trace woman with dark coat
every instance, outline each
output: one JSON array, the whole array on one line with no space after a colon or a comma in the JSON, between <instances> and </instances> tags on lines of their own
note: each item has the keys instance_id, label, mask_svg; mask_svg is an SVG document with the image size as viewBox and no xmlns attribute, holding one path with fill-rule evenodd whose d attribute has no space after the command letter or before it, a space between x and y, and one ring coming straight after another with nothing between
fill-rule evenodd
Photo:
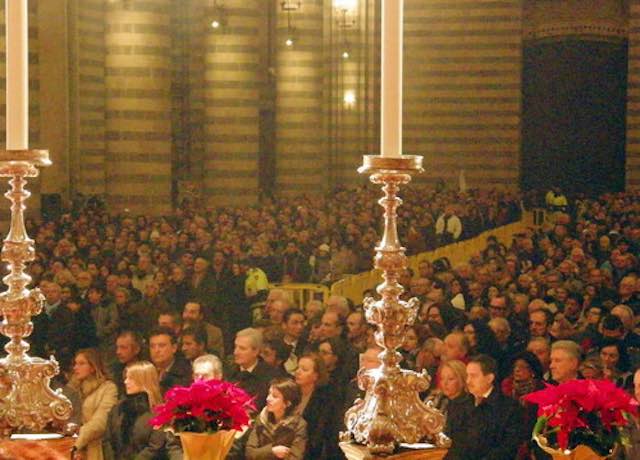
<instances>
[{"instance_id":1,"label":"woman with dark coat","mask_svg":"<svg viewBox=\"0 0 640 460\"><path fill-rule=\"evenodd\" d=\"M476 319L471 321L466 321L463 327L463 331L469 340L472 348L470 354L485 354L493 357L496 361L502 365L499 369L497 378L500 380L506 376L509 370L506 366L510 363L504 363L504 354L496 337L495 334L485 321Z\"/></svg>"},{"instance_id":2,"label":"woman with dark coat","mask_svg":"<svg viewBox=\"0 0 640 460\"><path fill-rule=\"evenodd\" d=\"M338 445L339 418L343 415L337 394L333 386L328 384L329 378L324 361L318 354L309 353L302 356L298 362L298 367L295 373L295 380L301 390L301 400L295 411L307 421L308 433L307 450L304 458L308 460L341 459L343 457Z\"/></svg>"},{"instance_id":3,"label":"woman with dark coat","mask_svg":"<svg viewBox=\"0 0 640 460\"><path fill-rule=\"evenodd\" d=\"M351 361L346 343L339 337L332 337L321 340L318 344L317 352L324 362L329 376L329 383L340 391L340 398L342 398L342 392L346 387L349 381L357 373L357 364L353 370L354 365Z\"/></svg>"},{"instance_id":4,"label":"woman with dark coat","mask_svg":"<svg viewBox=\"0 0 640 460\"><path fill-rule=\"evenodd\" d=\"M527 402L523 398L528 394L540 390L544 388L543 377L543 368L535 354L529 351L523 351L514 357L512 362L510 375L501 382L501 389L504 395L512 398L520 403L524 410L524 420L525 432L532 432L537 419L537 405ZM536 458L546 458L533 442L529 441L521 446L518 453L518 459L530 458L530 452L534 450Z\"/></svg>"},{"instance_id":5,"label":"woman with dark coat","mask_svg":"<svg viewBox=\"0 0 640 460\"><path fill-rule=\"evenodd\" d=\"M127 368L125 381L126 395L110 412L104 439L104 453L105 460L147 460L164 459L168 453L171 458L181 458L180 448L174 444L167 450L167 436L165 432L160 430L155 430L148 423L152 416L152 408L161 403L162 399L157 372L154 365L144 360L133 364Z\"/></svg>"}]
</instances>

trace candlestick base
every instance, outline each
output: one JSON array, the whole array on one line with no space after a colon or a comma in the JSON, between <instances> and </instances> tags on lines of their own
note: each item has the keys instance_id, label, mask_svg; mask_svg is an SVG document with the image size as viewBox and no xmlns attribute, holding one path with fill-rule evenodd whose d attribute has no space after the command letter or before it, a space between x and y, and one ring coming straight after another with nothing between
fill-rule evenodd
<instances>
[{"instance_id":1,"label":"candlestick base","mask_svg":"<svg viewBox=\"0 0 640 460\"><path fill-rule=\"evenodd\" d=\"M450 441L442 432L444 425L444 415L430 404L424 404L417 394L429 388L430 378L426 372L419 373L400 369L399 364L401 356L396 350L402 344L407 326L414 323L420 301L415 297L407 302L399 299L404 289L397 281L407 265L405 248L401 246L397 232L397 208L403 202L397 195L400 185L410 182L412 172L422 172L422 156L385 157L369 155L363 157L363 166L358 169L359 173L368 173L373 183L381 185L385 196L378 201L384 209L384 233L381 241L376 248L375 267L381 270L384 281L376 288L382 299L366 298L364 302L365 315L368 322L377 326L375 341L384 349L380 356L383 364L379 368L358 373L359 387L366 392L364 399L360 399L346 412L345 421L348 432L342 435L342 440L352 439L367 446L372 454L391 454L400 443L415 443L426 440L440 447L450 447Z\"/></svg>"},{"instance_id":2,"label":"candlestick base","mask_svg":"<svg viewBox=\"0 0 640 460\"><path fill-rule=\"evenodd\" d=\"M1 260L8 263L11 272L2 279L9 289L0 295L0 313L3 317L0 332L10 339L5 348L8 355L0 360L0 436L7 436L19 430L41 431L50 425L61 427L71 415L71 402L59 391L52 391L49 385L51 378L59 373L59 365L53 357L48 360L28 356L29 344L24 341L33 331L31 317L41 313L45 299L39 289L28 289L31 278L25 271L27 263L35 259L34 242L27 235L24 223L25 201L31 194L24 188L28 177L37 177L39 173L37 166L47 166L51 164L47 150L0 150L0 177L9 177L11 188L5 195L11 202L11 225L1 251Z\"/></svg>"}]
</instances>

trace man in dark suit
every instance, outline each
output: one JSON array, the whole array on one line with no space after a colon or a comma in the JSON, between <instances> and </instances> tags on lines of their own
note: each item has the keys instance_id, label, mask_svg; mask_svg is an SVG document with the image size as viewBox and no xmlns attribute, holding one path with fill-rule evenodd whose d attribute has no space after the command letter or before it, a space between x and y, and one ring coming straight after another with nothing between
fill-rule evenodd
<instances>
[{"instance_id":1,"label":"man in dark suit","mask_svg":"<svg viewBox=\"0 0 640 460\"><path fill-rule=\"evenodd\" d=\"M479 355L470 359L467 365L467 384L469 393L475 398L475 404L468 417L467 434L459 446L453 446L446 459L475 460L513 460L516 456L519 445L528 439L531 433L525 433L523 429L523 413L519 404L514 400L505 396L494 386L496 378L497 368L496 360L487 355Z\"/></svg>"},{"instance_id":2,"label":"man in dark suit","mask_svg":"<svg viewBox=\"0 0 640 460\"><path fill-rule=\"evenodd\" d=\"M166 391L176 385L183 386L189 386L192 382L192 371L191 364L181 354L177 354L178 349L177 338L171 329L164 327L157 327L151 331L149 338L150 357L158 372L162 394L164 395Z\"/></svg>"},{"instance_id":3,"label":"man in dark suit","mask_svg":"<svg viewBox=\"0 0 640 460\"><path fill-rule=\"evenodd\" d=\"M247 328L240 331L236 334L234 352L234 364L230 370L228 380L237 384L255 398L254 399L258 412L265 406L270 382L276 375L275 369L268 365L260 358L260 354L263 343L262 333L258 330L253 328Z\"/></svg>"}]
</instances>

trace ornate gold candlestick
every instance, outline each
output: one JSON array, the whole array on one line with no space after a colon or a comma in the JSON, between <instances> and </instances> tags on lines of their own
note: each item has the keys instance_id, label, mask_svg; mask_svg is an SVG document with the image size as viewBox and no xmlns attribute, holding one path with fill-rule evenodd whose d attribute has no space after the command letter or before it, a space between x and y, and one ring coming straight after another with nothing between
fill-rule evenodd
<instances>
[{"instance_id":1,"label":"ornate gold candlestick","mask_svg":"<svg viewBox=\"0 0 640 460\"><path fill-rule=\"evenodd\" d=\"M372 298L365 298L364 304L367 321L377 326L375 340L384 350L380 355L382 364L380 368L358 374L359 387L367 392L365 398L357 401L345 414L345 422L348 432L356 442L366 444L372 454L391 454L400 443L415 443L426 439L440 447L450 447L450 441L442 432L444 425L444 415L429 404L424 404L417 393L428 389L430 378L426 372L419 373L400 369L399 364L401 356L396 350L402 344L407 326L415 322L419 301L416 297L407 302L399 299L404 290L397 280L407 265L404 247L400 244L397 231L397 209L403 201L397 196L400 185L410 182L412 173L422 171L422 156L383 157L379 156L364 156L363 166L357 171L370 174L371 182L381 185L385 196L378 201L384 209L384 233L381 241L376 248L375 267L381 270L384 281L376 288L382 299L377 301Z\"/></svg>"},{"instance_id":2,"label":"ornate gold candlestick","mask_svg":"<svg viewBox=\"0 0 640 460\"><path fill-rule=\"evenodd\" d=\"M27 235L24 223L25 200L31 195L25 188L27 177L38 177L38 167L51 165L47 150L0 151L0 177L9 177L11 188L5 195L11 202L11 224L1 252L1 259L9 265L10 273L2 279L9 289L0 295L0 313L3 317L0 332L11 340L5 347L8 355L0 360L0 435L6 436L18 430L41 431L50 424L62 426L71 414L71 402L58 390L54 392L49 387L50 379L59 372L59 365L52 356L49 360L28 356L29 344L22 340L33 332L31 317L41 313L45 299L39 289L28 289L31 278L25 271L27 263L35 259L34 242Z\"/></svg>"}]
</instances>

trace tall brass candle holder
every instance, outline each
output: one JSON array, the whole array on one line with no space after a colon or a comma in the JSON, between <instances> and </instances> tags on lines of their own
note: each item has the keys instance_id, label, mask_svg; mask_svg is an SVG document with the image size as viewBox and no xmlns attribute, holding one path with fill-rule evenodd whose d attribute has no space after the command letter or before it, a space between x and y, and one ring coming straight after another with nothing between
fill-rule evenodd
<instances>
[{"instance_id":1,"label":"tall brass candle holder","mask_svg":"<svg viewBox=\"0 0 640 460\"><path fill-rule=\"evenodd\" d=\"M11 340L4 346L8 355L0 360L0 436L7 436L17 431L41 431L51 425L62 426L71 415L71 402L59 391L51 391L49 380L59 372L59 365L52 356L49 360L29 356L27 352L31 346L23 340L33 332L31 317L43 311L44 297L40 290L27 288L32 278L25 272L27 264L35 259L34 241L27 236L24 221L25 200L31 195L25 188L26 178L37 177L39 173L37 168L50 165L49 155L47 150L13 150L0 152L0 176L10 178L11 189L4 195L11 201L11 217L9 233L4 242L1 253L1 260L7 263L10 273L2 279L9 289L0 295L0 310L3 320L0 324L0 332Z\"/></svg>"},{"instance_id":2,"label":"tall brass candle holder","mask_svg":"<svg viewBox=\"0 0 640 460\"><path fill-rule=\"evenodd\" d=\"M430 378L426 372L419 373L399 368L401 355L396 351L403 341L407 326L412 324L416 318L419 301L416 297L408 301L399 300L404 288L397 281L407 264L404 247L400 245L397 229L397 209L403 201L397 196L400 186L410 182L412 173L422 172L422 157L404 155L399 157L366 156L358 172L370 174L370 181L381 186L385 196L378 201L384 209L384 233L381 241L376 248L375 267L382 271L383 282L376 288L382 299L365 298L364 302L365 314L368 322L377 326L375 340L383 349L380 355L382 363L380 368L359 373L358 384L366 393L364 399L360 399L345 413L345 422L348 432L345 441L351 437L357 442L366 445L372 454L390 454L402 443L415 443L428 440L439 447L450 447L450 441L442 432L445 420L443 414L430 404L424 404L420 399L418 393L429 389Z\"/></svg>"}]
</instances>

